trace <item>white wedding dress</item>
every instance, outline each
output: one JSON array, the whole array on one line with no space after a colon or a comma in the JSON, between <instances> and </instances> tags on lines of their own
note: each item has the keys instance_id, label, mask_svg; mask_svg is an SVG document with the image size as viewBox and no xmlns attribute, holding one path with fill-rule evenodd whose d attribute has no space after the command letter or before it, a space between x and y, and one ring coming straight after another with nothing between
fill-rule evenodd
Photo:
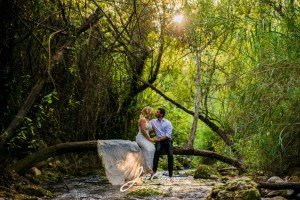
<instances>
[{"instance_id":1,"label":"white wedding dress","mask_svg":"<svg viewBox=\"0 0 300 200\"><path fill-rule=\"evenodd\" d=\"M105 169L106 176L112 185L122 185L127 182L136 179L140 174L142 166L144 172L148 172L152 170L154 154L155 149L154 144L147 140L142 134L139 126L139 132L136 137L136 141L122 140L97 140L98 153L101 160ZM147 135L152 127L150 123L146 123Z\"/></svg>"},{"instance_id":2,"label":"white wedding dress","mask_svg":"<svg viewBox=\"0 0 300 200\"><path fill-rule=\"evenodd\" d=\"M139 125L139 131L136 137L136 141L142 150L142 155L143 169L145 173L150 173L148 172L152 171L155 148L154 144L145 138L141 131L141 127ZM152 128L152 126L150 122L147 122L146 125L146 131L149 136L149 130L153 129Z\"/></svg>"},{"instance_id":3,"label":"white wedding dress","mask_svg":"<svg viewBox=\"0 0 300 200\"><path fill-rule=\"evenodd\" d=\"M137 143L132 141L126 140L98 140L97 143L99 156L102 161L103 165L105 169L106 176L112 185L122 185L125 183L138 177L140 172L140 168L142 165L142 157L141 150Z\"/></svg>"}]
</instances>

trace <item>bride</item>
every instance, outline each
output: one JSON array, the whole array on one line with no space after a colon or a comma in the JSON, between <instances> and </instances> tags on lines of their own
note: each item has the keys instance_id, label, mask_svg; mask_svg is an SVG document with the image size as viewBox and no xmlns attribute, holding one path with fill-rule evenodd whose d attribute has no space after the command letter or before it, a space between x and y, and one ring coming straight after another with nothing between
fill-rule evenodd
<instances>
[{"instance_id":1,"label":"bride","mask_svg":"<svg viewBox=\"0 0 300 200\"><path fill-rule=\"evenodd\" d=\"M148 173L153 174L152 168L155 149L153 142L156 141L149 136L149 131L152 130L152 126L150 121L149 121L153 114L153 109L148 106L143 108L141 112L138 125L139 125L139 129L138 133L136 137L136 142L127 140L97 140L98 152L99 156L102 161L103 165L105 169L106 176L112 185L122 185L127 182L136 179L140 174L142 166L144 174Z\"/></svg>"},{"instance_id":2,"label":"bride","mask_svg":"<svg viewBox=\"0 0 300 200\"><path fill-rule=\"evenodd\" d=\"M153 114L153 110L151 107L147 106L142 110L139 121L139 131L136 137L136 141L139 146L142 150L142 160L143 165L144 173L148 173L153 174L152 167L153 169L153 161L155 150L154 144L152 143L156 141L150 137L149 132L152 128L151 122L149 121Z\"/></svg>"}]
</instances>

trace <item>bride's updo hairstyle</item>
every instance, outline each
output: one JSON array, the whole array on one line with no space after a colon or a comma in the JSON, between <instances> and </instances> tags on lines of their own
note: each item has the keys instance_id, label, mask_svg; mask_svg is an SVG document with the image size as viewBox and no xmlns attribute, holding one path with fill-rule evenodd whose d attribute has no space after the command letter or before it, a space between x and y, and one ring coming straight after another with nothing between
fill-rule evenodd
<instances>
[{"instance_id":1,"label":"bride's updo hairstyle","mask_svg":"<svg viewBox=\"0 0 300 200\"><path fill-rule=\"evenodd\" d=\"M143 108L139 118L141 119L142 118L151 118L151 117L153 114L154 113L152 108L149 106L147 106Z\"/></svg>"}]
</instances>

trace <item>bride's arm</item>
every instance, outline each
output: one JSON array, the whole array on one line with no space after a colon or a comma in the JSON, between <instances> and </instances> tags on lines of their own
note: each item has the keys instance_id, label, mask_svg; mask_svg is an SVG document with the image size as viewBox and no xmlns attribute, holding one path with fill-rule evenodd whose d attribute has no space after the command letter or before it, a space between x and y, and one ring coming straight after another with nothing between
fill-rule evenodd
<instances>
[{"instance_id":1,"label":"bride's arm","mask_svg":"<svg viewBox=\"0 0 300 200\"><path fill-rule=\"evenodd\" d=\"M139 121L139 124L141 128L141 131L144 137L151 142L155 142L153 140L149 135L148 133L147 135L146 128L146 124L147 122L145 118L141 118Z\"/></svg>"},{"instance_id":2,"label":"bride's arm","mask_svg":"<svg viewBox=\"0 0 300 200\"><path fill-rule=\"evenodd\" d=\"M150 120L149 123L151 124L151 128L150 128L149 132L154 132L154 130L152 120Z\"/></svg>"}]
</instances>

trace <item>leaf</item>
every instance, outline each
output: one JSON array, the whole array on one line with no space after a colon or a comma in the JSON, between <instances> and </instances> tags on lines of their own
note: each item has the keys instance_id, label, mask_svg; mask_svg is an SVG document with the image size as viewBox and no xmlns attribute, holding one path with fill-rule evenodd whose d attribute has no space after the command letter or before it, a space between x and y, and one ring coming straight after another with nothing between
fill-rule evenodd
<instances>
[{"instance_id":1,"label":"leaf","mask_svg":"<svg viewBox=\"0 0 300 200\"><path fill-rule=\"evenodd\" d=\"M24 120L25 118L28 122L32 122L32 119L28 118L29 117L24 117Z\"/></svg>"}]
</instances>

